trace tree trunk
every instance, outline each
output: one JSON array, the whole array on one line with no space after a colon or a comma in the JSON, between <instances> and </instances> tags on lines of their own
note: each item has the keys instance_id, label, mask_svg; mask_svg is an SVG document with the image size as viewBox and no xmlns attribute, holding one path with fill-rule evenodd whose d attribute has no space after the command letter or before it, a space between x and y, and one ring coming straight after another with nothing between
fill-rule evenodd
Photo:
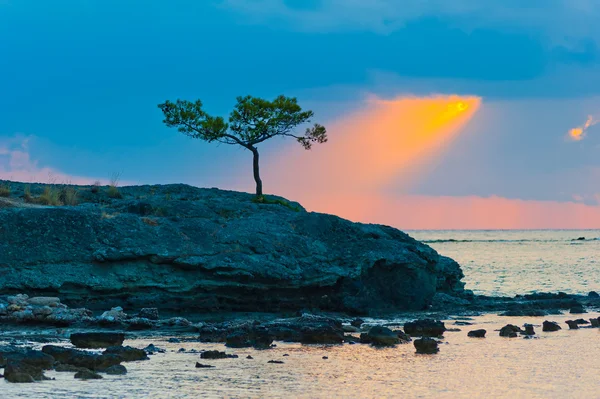
<instances>
[{"instance_id":1,"label":"tree trunk","mask_svg":"<svg viewBox=\"0 0 600 399\"><path fill-rule=\"evenodd\" d=\"M256 197L261 196L263 195L262 186L262 182L260 177L259 164L259 155L258 151L256 147L252 147L250 148L253 154L253 171L254 179L256 183Z\"/></svg>"}]
</instances>

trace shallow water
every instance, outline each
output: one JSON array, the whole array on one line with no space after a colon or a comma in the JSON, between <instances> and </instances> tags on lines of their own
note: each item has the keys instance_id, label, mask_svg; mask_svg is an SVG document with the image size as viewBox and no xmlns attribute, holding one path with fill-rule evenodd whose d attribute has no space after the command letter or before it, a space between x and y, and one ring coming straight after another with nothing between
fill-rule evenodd
<instances>
[{"instance_id":1,"label":"shallow water","mask_svg":"<svg viewBox=\"0 0 600 399\"><path fill-rule=\"evenodd\" d=\"M419 240L424 241L442 254L453 258L462 266L465 276L466 287L478 294L491 295L512 295L541 291L562 291L574 294L586 294L593 289L600 292L600 230L532 230L528 231L409 231L410 235ZM586 240L576 240L584 236Z\"/></svg>"},{"instance_id":2,"label":"shallow water","mask_svg":"<svg viewBox=\"0 0 600 399\"><path fill-rule=\"evenodd\" d=\"M541 327L536 327L539 338L533 339L499 337L495 330L508 323L521 325L526 322L540 325L544 318L520 317L503 318L495 315L486 315L472 320L473 326L453 326L454 320L446 321L447 327L461 328L460 332L447 332L439 353L434 355L417 355L411 343L391 348L377 349L367 345L312 346L278 343L276 348L260 351L250 349L226 350L239 355L238 359L201 360L198 354L176 352L180 348L203 350L212 349L225 350L222 344L181 343L173 344L158 339L126 341L128 345L143 347L150 343L169 350L164 354L154 354L149 361L126 363L129 373L124 376L107 376L102 380L85 381L75 380L72 373L46 373L57 380L31 384L10 384L0 379L0 398L192 398L197 397L274 398L291 397L314 398L328 397L361 398L429 397L442 398L502 397L531 398L598 397L598 374L600 370L600 329L563 330L552 333L541 332ZM489 333L485 339L467 338L467 331L484 327ZM212 369L195 369L195 361L216 366ZM561 322L572 317L564 315L548 317ZM283 360L285 364L267 364L272 360ZM586 319L599 314L585 314ZM245 359L249 353L254 359Z\"/></svg>"}]
</instances>

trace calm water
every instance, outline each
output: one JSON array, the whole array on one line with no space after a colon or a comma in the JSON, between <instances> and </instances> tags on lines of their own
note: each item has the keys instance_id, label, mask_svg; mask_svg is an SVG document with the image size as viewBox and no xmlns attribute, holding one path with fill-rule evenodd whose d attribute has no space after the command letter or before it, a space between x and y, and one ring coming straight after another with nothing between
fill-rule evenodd
<instances>
[{"instance_id":1,"label":"calm water","mask_svg":"<svg viewBox=\"0 0 600 399\"><path fill-rule=\"evenodd\" d=\"M410 235L419 240L426 242L440 253L456 260L462 266L465 276L466 288L479 294L492 295L512 295L537 291L563 291L569 293L587 293L592 290L600 291L600 230L544 230L540 231L409 231ZM576 239L580 237L585 237L584 242Z\"/></svg>"},{"instance_id":2,"label":"calm water","mask_svg":"<svg viewBox=\"0 0 600 399\"><path fill-rule=\"evenodd\" d=\"M169 351L164 354L155 354L149 361L126 364L130 374L123 376L108 376L98 381L75 381L72 373L46 373L57 380L27 385L10 384L0 379L0 398L195 398L199 397L262 398L453 398L598 398L598 376L600 372L600 329L563 330L553 333L542 333L540 325L546 318L563 324L571 315L540 317L500 317L496 315L484 315L471 320L473 326L455 326L453 320L446 320L447 327L458 327L461 331L447 332L439 353L435 355L416 355L412 344L378 350L366 345L313 346L279 343L277 348L265 351L246 349L226 351L240 355L238 359L200 360L198 354L176 352L180 348L203 350L214 349L225 350L224 345L191 343L171 344L166 339L134 340L125 343L140 348L152 343ZM427 241L440 252L454 258L462 264L466 275L467 288L486 294L512 294L533 291L564 291L578 294L600 289L600 273L595 269L600 250L600 231L495 231L479 232L421 231L409 233L416 238ZM539 336L533 339L499 337L495 330L508 323L520 325L533 323ZM466 337L467 331L478 328L488 329L488 338L474 339ZM212 369L195 369L195 361L217 366ZM283 360L285 364L267 364L268 360ZM598 317L598 313L588 313L585 318ZM374 324L391 321L367 320ZM582 236L590 240L571 241ZM394 320L401 326L405 320ZM249 353L254 359L245 359Z\"/></svg>"}]
</instances>

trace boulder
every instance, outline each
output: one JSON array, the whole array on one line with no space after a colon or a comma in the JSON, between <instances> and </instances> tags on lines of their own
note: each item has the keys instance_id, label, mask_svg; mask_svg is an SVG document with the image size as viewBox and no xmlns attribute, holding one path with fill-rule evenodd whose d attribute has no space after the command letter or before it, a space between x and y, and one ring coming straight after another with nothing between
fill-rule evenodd
<instances>
[{"instance_id":1,"label":"boulder","mask_svg":"<svg viewBox=\"0 0 600 399\"><path fill-rule=\"evenodd\" d=\"M425 354L433 354L439 352L438 343L435 339L430 338L426 337L414 340L414 345L416 349L416 353Z\"/></svg>"},{"instance_id":2,"label":"boulder","mask_svg":"<svg viewBox=\"0 0 600 399\"><path fill-rule=\"evenodd\" d=\"M120 357L123 362L127 362L145 360L149 359L146 352L142 349L134 348L130 346L111 346L106 349L103 353L103 355L112 355Z\"/></svg>"},{"instance_id":3,"label":"boulder","mask_svg":"<svg viewBox=\"0 0 600 399\"><path fill-rule=\"evenodd\" d=\"M122 198L108 198L102 192L92 195L89 186L77 187L80 205L65 207L24 207L4 208L0 214L0 226L12 226L3 230L0 242L0 287L9 287L12 292L26 292L35 298L51 292L73 306L99 310L115 307L99 316L98 322L111 325L127 321L127 315L115 305L116 298L129 307L171 311L185 309L191 312L232 311L280 312L308 309L365 314L382 311L423 310L429 306L436 291L457 296L463 291L462 272L457 262L440 255L432 248L389 226L356 223L331 215L305 211L299 204L279 198L257 204L252 194L179 185L119 187ZM37 196L43 191L45 185L29 184L32 195ZM29 298L19 297L9 304L27 306ZM155 312L137 314L142 318L153 320ZM25 185L14 183L14 192L23 192ZM160 227L143 222L150 215ZM102 212L118 217L102 217ZM51 230L53 239L45 239Z\"/></svg>"},{"instance_id":4,"label":"boulder","mask_svg":"<svg viewBox=\"0 0 600 399\"><path fill-rule=\"evenodd\" d=\"M120 364L122 360L122 357L111 354L102 354L92 353L54 345L46 345L42 347L42 352L50 355L61 363L97 371L102 371L114 365Z\"/></svg>"},{"instance_id":5,"label":"boulder","mask_svg":"<svg viewBox=\"0 0 600 399\"><path fill-rule=\"evenodd\" d=\"M142 308L138 314L139 319L140 318L144 318L150 320L159 320L159 312L157 308Z\"/></svg>"},{"instance_id":6,"label":"boulder","mask_svg":"<svg viewBox=\"0 0 600 399\"><path fill-rule=\"evenodd\" d=\"M400 343L400 339L397 334L388 328L381 326L372 326L367 333L361 334L361 342L365 343L369 343L378 346L392 346Z\"/></svg>"},{"instance_id":7,"label":"boulder","mask_svg":"<svg viewBox=\"0 0 600 399\"><path fill-rule=\"evenodd\" d=\"M52 369L55 361L53 357L41 351L28 349L21 351L16 349L13 351L8 351L6 352L0 351L0 366L5 366L9 362L21 363L33 366L45 370Z\"/></svg>"},{"instance_id":8,"label":"boulder","mask_svg":"<svg viewBox=\"0 0 600 399\"><path fill-rule=\"evenodd\" d=\"M364 320L360 318L354 318L350 323L350 325L354 327L359 328L364 324Z\"/></svg>"},{"instance_id":9,"label":"boulder","mask_svg":"<svg viewBox=\"0 0 600 399\"><path fill-rule=\"evenodd\" d=\"M412 322L405 323L404 327L404 331L411 336L434 337L441 337L446 330L446 328L443 322L431 319L423 319L421 320L416 320Z\"/></svg>"},{"instance_id":10,"label":"boulder","mask_svg":"<svg viewBox=\"0 0 600 399\"><path fill-rule=\"evenodd\" d=\"M60 304L60 299L57 297L32 297L27 300L27 302L31 305L41 306L56 307Z\"/></svg>"},{"instance_id":11,"label":"boulder","mask_svg":"<svg viewBox=\"0 0 600 399\"><path fill-rule=\"evenodd\" d=\"M583 306L584 305L579 304L576 304L571 307L569 312L572 314L581 314L586 313L586 311Z\"/></svg>"},{"instance_id":12,"label":"boulder","mask_svg":"<svg viewBox=\"0 0 600 399\"><path fill-rule=\"evenodd\" d=\"M525 330L520 333L523 335L530 336L535 335L534 326L530 324L524 324Z\"/></svg>"},{"instance_id":13,"label":"boulder","mask_svg":"<svg viewBox=\"0 0 600 399\"><path fill-rule=\"evenodd\" d=\"M83 369L79 371L74 375L75 380L76 379L81 379L85 380L92 379L102 379L103 377L95 372L88 369Z\"/></svg>"},{"instance_id":14,"label":"boulder","mask_svg":"<svg viewBox=\"0 0 600 399\"><path fill-rule=\"evenodd\" d=\"M87 332L85 333L74 333L70 335L70 340L73 345L78 348L96 349L101 348L105 348L113 346L119 346L123 344L125 337L124 333L102 332Z\"/></svg>"},{"instance_id":15,"label":"boulder","mask_svg":"<svg viewBox=\"0 0 600 399\"><path fill-rule=\"evenodd\" d=\"M205 351L201 353L200 357L203 359L220 359L233 358L237 358L237 355L232 355L216 350L208 350L210 351Z\"/></svg>"},{"instance_id":16,"label":"boulder","mask_svg":"<svg viewBox=\"0 0 600 399\"><path fill-rule=\"evenodd\" d=\"M572 320L568 320L564 322L569 326L569 329L579 329L579 325L576 321Z\"/></svg>"},{"instance_id":17,"label":"boulder","mask_svg":"<svg viewBox=\"0 0 600 399\"><path fill-rule=\"evenodd\" d=\"M14 383L30 383L30 382L46 380L48 379L44 374L42 368L33 365L18 361L8 361L4 369L4 377L6 381Z\"/></svg>"},{"instance_id":18,"label":"boulder","mask_svg":"<svg viewBox=\"0 0 600 399\"><path fill-rule=\"evenodd\" d=\"M509 324L501 328L500 331L499 335L502 337L508 337L510 338L517 337L518 333L523 332L518 326L512 325Z\"/></svg>"},{"instance_id":19,"label":"boulder","mask_svg":"<svg viewBox=\"0 0 600 399\"><path fill-rule=\"evenodd\" d=\"M600 318L592 318L591 320L590 318L591 327L596 328L600 327Z\"/></svg>"},{"instance_id":20,"label":"boulder","mask_svg":"<svg viewBox=\"0 0 600 399\"><path fill-rule=\"evenodd\" d=\"M588 293L588 297L590 298L594 298L595 299L600 298L600 294L599 294L595 291L591 291Z\"/></svg>"},{"instance_id":21,"label":"boulder","mask_svg":"<svg viewBox=\"0 0 600 399\"><path fill-rule=\"evenodd\" d=\"M123 375L127 374L127 370L125 366L121 365L113 365L115 366L108 367L104 372L109 375Z\"/></svg>"},{"instance_id":22,"label":"boulder","mask_svg":"<svg viewBox=\"0 0 600 399\"><path fill-rule=\"evenodd\" d=\"M486 330L484 329L476 329L478 330L473 330L468 332L468 337L483 338L484 338L486 334Z\"/></svg>"},{"instance_id":23,"label":"boulder","mask_svg":"<svg viewBox=\"0 0 600 399\"><path fill-rule=\"evenodd\" d=\"M195 368L213 368L216 366L210 365L202 364L198 362L196 362Z\"/></svg>"},{"instance_id":24,"label":"boulder","mask_svg":"<svg viewBox=\"0 0 600 399\"><path fill-rule=\"evenodd\" d=\"M552 332L556 331L561 330L561 328L559 324L555 322L546 320L546 321L543 322L543 326L542 331L547 332Z\"/></svg>"},{"instance_id":25,"label":"boulder","mask_svg":"<svg viewBox=\"0 0 600 399\"><path fill-rule=\"evenodd\" d=\"M128 326L128 330L138 331L141 330L145 330L154 328L155 324L155 322L146 318L136 317L128 320L127 321Z\"/></svg>"}]
</instances>

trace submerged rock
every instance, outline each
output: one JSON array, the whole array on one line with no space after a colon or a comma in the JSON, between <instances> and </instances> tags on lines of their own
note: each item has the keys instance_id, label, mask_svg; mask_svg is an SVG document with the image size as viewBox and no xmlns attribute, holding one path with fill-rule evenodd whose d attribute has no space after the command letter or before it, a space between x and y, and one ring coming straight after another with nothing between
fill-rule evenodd
<instances>
[{"instance_id":1,"label":"submerged rock","mask_svg":"<svg viewBox=\"0 0 600 399\"><path fill-rule=\"evenodd\" d=\"M149 359L147 355L145 350L131 347L129 346L111 346L106 349L103 353L105 355L115 355L121 358L123 362L127 362L145 360Z\"/></svg>"},{"instance_id":2,"label":"submerged rock","mask_svg":"<svg viewBox=\"0 0 600 399\"><path fill-rule=\"evenodd\" d=\"M534 326L530 324L524 324L525 330L520 333L523 335L530 336L535 335Z\"/></svg>"},{"instance_id":3,"label":"submerged rock","mask_svg":"<svg viewBox=\"0 0 600 399\"><path fill-rule=\"evenodd\" d=\"M83 333L74 333L70 335L70 340L73 345L78 348L94 349L105 348L113 346L119 346L123 344L125 337L124 333L102 332L87 332Z\"/></svg>"},{"instance_id":4,"label":"submerged rock","mask_svg":"<svg viewBox=\"0 0 600 399\"><path fill-rule=\"evenodd\" d=\"M584 305L578 304L575 305L571 307L569 312L572 314L581 314L586 313L586 311L583 306Z\"/></svg>"},{"instance_id":5,"label":"submerged rock","mask_svg":"<svg viewBox=\"0 0 600 399\"><path fill-rule=\"evenodd\" d=\"M416 349L416 353L425 354L433 354L439 352L438 343L435 339L426 337L418 339L413 342Z\"/></svg>"},{"instance_id":6,"label":"submerged rock","mask_svg":"<svg viewBox=\"0 0 600 399\"><path fill-rule=\"evenodd\" d=\"M61 363L97 371L102 371L114 365L120 364L122 361L122 357L110 354L99 354L53 345L46 345L42 347L42 352L50 355Z\"/></svg>"},{"instance_id":7,"label":"submerged rock","mask_svg":"<svg viewBox=\"0 0 600 399\"><path fill-rule=\"evenodd\" d=\"M111 198L103 192L91 193L91 187L78 187L80 205L65 207L4 207L0 213L0 226L11 226L3 230L0 245L0 286L36 295L54 291L64 302L97 310L115 306L115 297L133 309L145 309L204 311L222 310L241 311L271 311L313 309L360 313L390 310L421 310L430 305L435 292L451 294L463 292L462 271L457 263L398 230L387 226L355 223L330 215L304 211L298 204L282 200L275 204L255 203L251 194L179 185L119 187L123 199ZM127 315L116 307L99 317L101 323L116 324L127 320ZM36 317L27 308L28 298L18 297L9 304L24 307L19 316L23 320ZM154 311L137 313L141 319L154 320ZM38 195L44 189L42 185L30 184L32 195ZM22 192L25 185L11 182L12 190ZM150 215L157 223L143 222ZM44 239L50 230L53 239Z\"/></svg>"},{"instance_id":8,"label":"submerged rock","mask_svg":"<svg viewBox=\"0 0 600 399\"><path fill-rule=\"evenodd\" d=\"M523 332L520 328L520 327L513 325L509 324L501 328L499 334L502 337L506 337L513 338L518 336L518 333Z\"/></svg>"},{"instance_id":9,"label":"submerged rock","mask_svg":"<svg viewBox=\"0 0 600 399\"><path fill-rule=\"evenodd\" d=\"M125 366L121 365L113 365L115 366L108 367L104 372L109 375L123 375L127 374L127 370Z\"/></svg>"},{"instance_id":10,"label":"submerged rock","mask_svg":"<svg viewBox=\"0 0 600 399\"><path fill-rule=\"evenodd\" d=\"M202 352L200 356L203 359L221 359L232 358L236 358L239 356L235 355L227 354L227 353L216 350L211 350L203 352Z\"/></svg>"},{"instance_id":11,"label":"submerged rock","mask_svg":"<svg viewBox=\"0 0 600 399\"><path fill-rule=\"evenodd\" d=\"M542 331L547 332L552 332L556 331L561 330L561 328L559 324L555 322L546 320L546 321L543 322L543 326Z\"/></svg>"},{"instance_id":12,"label":"submerged rock","mask_svg":"<svg viewBox=\"0 0 600 399\"><path fill-rule=\"evenodd\" d=\"M564 322L569 326L569 329L579 329L579 325L576 321L572 320L568 320Z\"/></svg>"},{"instance_id":13,"label":"submerged rock","mask_svg":"<svg viewBox=\"0 0 600 399\"><path fill-rule=\"evenodd\" d=\"M404 331L411 336L433 337L437 337L442 336L446 329L444 322L430 319L423 319L421 320L416 320L412 322L405 323L404 327Z\"/></svg>"},{"instance_id":14,"label":"submerged rock","mask_svg":"<svg viewBox=\"0 0 600 399\"><path fill-rule=\"evenodd\" d=\"M486 334L486 330L484 329L476 329L478 330L473 330L468 332L468 337L483 338L484 338Z\"/></svg>"},{"instance_id":15,"label":"submerged rock","mask_svg":"<svg viewBox=\"0 0 600 399\"><path fill-rule=\"evenodd\" d=\"M103 377L95 372L88 369L83 369L79 371L74 375L75 380L76 379L81 379L85 380L92 379L102 379Z\"/></svg>"},{"instance_id":16,"label":"submerged rock","mask_svg":"<svg viewBox=\"0 0 600 399\"><path fill-rule=\"evenodd\" d=\"M367 333L361 334L360 341L363 343L368 343L372 344L376 346L392 346L400 343L400 339L397 334L388 328L381 326L372 326Z\"/></svg>"}]
</instances>

